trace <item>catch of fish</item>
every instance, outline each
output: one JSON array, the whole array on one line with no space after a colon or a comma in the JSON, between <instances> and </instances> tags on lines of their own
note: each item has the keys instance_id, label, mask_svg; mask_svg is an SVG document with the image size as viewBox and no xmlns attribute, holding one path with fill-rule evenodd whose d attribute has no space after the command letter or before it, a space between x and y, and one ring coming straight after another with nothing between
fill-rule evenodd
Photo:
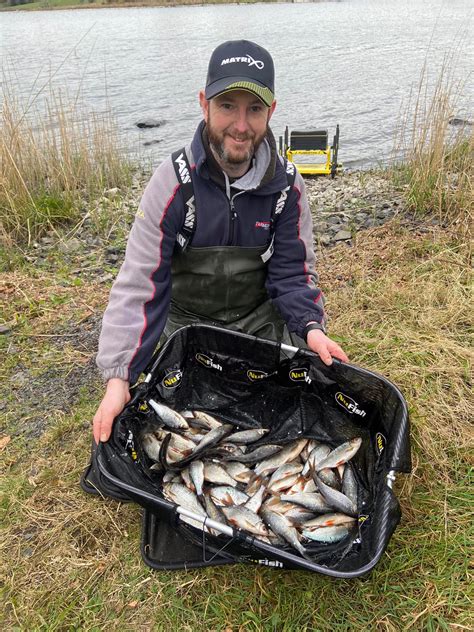
<instances>
[{"instance_id":1,"label":"catch of fish","mask_svg":"<svg viewBox=\"0 0 474 632\"><path fill-rule=\"evenodd\" d=\"M305 557L307 543L335 543L346 537L357 524L358 506L358 486L350 461L360 448L363 439L355 438L334 448L311 439L302 438L283 445L271 444L253 445L270 431L266 429L238 430L234 425L225 423L202 411L176 411L152 399L147 404L156 412L157 418L152 430L146 429L141 436L141 444L146 454L154 463L150 469L163 472L163 497L196 514L242 530L260 540L275 545L289 545ZM188 524L203 529L202 522L181 516ZM204 525L204 530L217 535L216 531Z\"/></svg>"}]
</instances>

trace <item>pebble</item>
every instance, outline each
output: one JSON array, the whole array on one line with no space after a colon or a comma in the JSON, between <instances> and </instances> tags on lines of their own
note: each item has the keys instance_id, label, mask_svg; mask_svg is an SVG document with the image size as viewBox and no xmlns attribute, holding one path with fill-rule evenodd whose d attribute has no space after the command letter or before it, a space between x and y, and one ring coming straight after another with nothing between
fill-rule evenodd
<instances>
[{"instance_id":1,"label":"pebble","mask_svg":"<svg viewBox=\"0 0 474 632\"><path fill-rule=\"evenodd\" d=\"M352 233L346 230L341 230L336 233L334 237L334 241L341 241L350 240L352 237Z\"/></svg>"}]
</instances>

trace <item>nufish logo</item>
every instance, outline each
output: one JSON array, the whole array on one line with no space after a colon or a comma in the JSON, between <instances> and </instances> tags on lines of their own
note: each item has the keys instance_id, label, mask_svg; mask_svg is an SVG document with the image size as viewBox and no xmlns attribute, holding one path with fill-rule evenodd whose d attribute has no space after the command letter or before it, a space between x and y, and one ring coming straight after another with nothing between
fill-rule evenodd
<instances>
[{"instance_id":1,"label":"nufish logo","mask_svg":"<svg viewBox=\"0 0 474 632\"><path fill-rule=\"evenodd\" d=\"M197 353L195 357L198 362L199 362L206 367L221 371L223 370L221 365L215 362L209 357L206 355L201 353Z\"/></svg>"},{"instance_id":2,"label":"nufish logo","mask_svg":"<svg viewBox=\"0 0 474 632\"><path fill-rule=\"evenodd\" d=\"M279 568L283 568L283 563L278 560L260 559L249 559L250 562L265 566Z\"/></svg>"},{"instance_id":3,"label":"nufish logo","mask_svg":"<svg viewBox=\"0 0 474 632\"><path fill-rule=\"evenodd\" d=\"M256 381L261 380L267 377L268 377L268 373L265 372L261 370L248 370L247 372L247 376L250 381Z\"/></svg>"},{"instance_id":4,"label":"nufish logo","mask_svg":"<svg viewBox=\"0 0 474 632\"><path fill-rule=\"evenodd\" d=\"M376 432L376 445L379 455L381 455L384 450L386 446L386 439L384 435L382 433L378 432L377 434Z\"/></svg>"},{"instance_id":5,"label":"nufish logo","mask_svg":"<svg viewBox=\"0 0 474 632\"><path fill-rule=\"evenodd\" d=\"M293 381L307 381L307 370L304 368L295 368L289 371L289 378Z\"/></svg>"},{"instance_id":6,"label":"nufish logo","mask_svg":"<svg viewBox=\"0 0 474 632\"><path fill-rule=\"evenodd\" d=\"M366 411L360 409L357 403L353 399L346 395L341 392L337 392L335 396L336 402L343 408L348 412L352 414L356 414L362 417L366 417Z\"/></svg>"},{"instance_id":7,"label":"nufish logo","mask_svg":"<svg viewBox=\"0 0 474 632\"><path fill-rule=\"evenodd\" d=\"M171 371L166 374L162 381L162 386L168 389L176 388L180 384L182 376L182 372L179 368Z\"/></svg>"}]
</instances>

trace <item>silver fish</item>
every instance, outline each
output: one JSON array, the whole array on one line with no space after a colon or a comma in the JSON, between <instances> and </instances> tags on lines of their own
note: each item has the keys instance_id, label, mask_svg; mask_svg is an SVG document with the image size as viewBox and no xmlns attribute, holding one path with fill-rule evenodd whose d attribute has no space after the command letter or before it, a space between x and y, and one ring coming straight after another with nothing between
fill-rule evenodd
<instances>
[{"instance_id":1,"label":"silver fish","mask_svg":"<svg viewBox=\"0 0 474 632\"><path fill-rule=\"evenodd\" d=\"M341 490L341 482L335 470L330 469L328 468L324 468L318 472L318 477L327 485L339 491Z\"/></svg>"},{"instance_id":2,"label":"silver fish","mask_svg":"<svg viewBox=\"0 0 474 632\"><path fill-rule=\"evenodd\" d=\"M265 485L261 485L261 486L250 498L245 504L244 507L256 513L260 510L263 500L263 499L267 492Z\"/></svg>"},{"instance_id":3,"label":"silver fish","mask_svg":"<svg viewBox=\"0 0 474 632\"><path fill-rule=\"evenodd\" d=\"M207 433L205 436L197 446L195 450L196 453L201 452L205 449L212 447L218 444L225 437L232 432L233 426L229 424L221 425Z\"/></svg>"},{"instance_id":4,"label":"silver fish","mask_svg":"<svg viewBox=\"0 0 474 632\"><path fill-rule=\"evenodd\" d=\"M287 490L286 494L305 493L311 493L317 491L317 487L312 478L308 479L301 474L295 482L291 487L291 488Z\"/></svg>"},{"instance_id":5,"label":"silver fish","mask_svg":"<svg viewBox=\"0 0 474 632\"><path fill-rule=\"evenodd\" d=\"M210 430L215 429L222 425L222 422L219 421L212 416L207 413L203 411L193 411L194 418L195 422L201 422L202 426L200 426Z\"/></svg>"},{"instance_id":6,"label":"silver fish","mask_svg":"<svg viewBox=\"0 0 474 632\"><path fill-rule=\"evenodd\" d=\"M235 444L247 444L252 443L256 441L269 431L268 429L250 429L252 430L239 431L232 434L226 440Z\"/></svg>"},{"instance_id":7,"label":"silver fish","mask_svg":"<svg viewBox=\"0 0 474 632\"><path fill-rule=\"evenodd\" d=\"M314 479L321 493L328 504L339 511L354 517L357 516L357 507L347 496L327 485L315 474Z\"/></svg>"},{"instance_id":8,"label":"silver fish","mask_svg":"<svg viewBox=\"0 0 474 632\"><path fill-rule=\"evenodd\" d=\"M302 556L306 557L306 551L300 542L297 530L287 518L265 508L262 511L262 517L264 521L276 535L280 536L293 546Z\"/></svg>"},{"instance_id":9,"label":"silver fish","mask_svg":"<svg viewBox=\"0 0 474 632\"><path fill-rule=\"evenodd\" d=\"M241 506L231 506L229 507L223 507L222 511L225 515L229 523L238 528L254 535L264 537L268 537L269 533L267 528L261 519L257 514L246 508Z\"/></svg>"},{"instance_id":10,"label":"silver fish","mask_svg":"<svg viewBox=\"0 0 474 632\"><path fill-rule=\"evenodd\" d=\"M204 464L204 479L208 482L221 485L230 485L234 487L237 485L237 481L228 473L224 467L217 463L210 461L206 461Z\"/></svg>"},{"instance_id":11,"label":"silver fish","mask_svg":"<svg viewBox=\"0 0 474 632\"><path fill-rule=\"evenodd\" d=\"M236 481L245 484L249 482L252 475L252 471L245 465L237 461L229 461L224 463L224 467L231 477Z\"/></svg>"},{"instance_id":12,"label":"silver fish","mask_svg":"<svg viewBox=\"0 0 474 632\"><path fill-rule=\"evenodd\" d=\"M242 505L249 500L249 496L231 486L217 486L219 487L214 487L210 490L211 498L217 505L222 506Z\"/></svg>"},{"instance_id":13,"label":"silver fish","mask_svg":"<svg viewBox=\"0 0 474 632\"><path fill-rule=\"evenodd\" d=\"M281 451L283 447L279 445L267 444L259 447L252 451L245 454L238 458L239 462L244 463L252 464L262 460Z\"/></svg>"},{"instance_id":14,"label":"silver fish","mask_svg":"<svg viewBox=\"0 0 474 632\"><path fill-rule=\"evenodd\" d=\"M347 463L344 473L342 483L342 491L356 506L358 499L358 485L351 466Z\"/></svg>"},{"instance_id":15,"label":"silver fish","mask_svg":"<svg viewBox=\"0 0 474 632\"><path fill-rule=\"evenodd\" d=\"M343 525L341 526L329 526L313 530L303 529L302 532L303 537L315 541L325 543L333 543L341 540L349 534L349 529Z\"/></svg>"},{"instance_id":16,"label":"silver fish","mask_svg":"<svg viewBox=\"0 0 474 632\"><path fill-rule=\"evenodd\" d=\"M186 420L176 411L163 404L151 399L147 401L148 403L158 415L165 425L171 428L176 429L189 429L189 426Z\"/></svg>"},{"instance_id":17,"label":"silver fish","mask_svg":"<svg viewBox=\"0 0 474 632\"><path fill-rule=\"evenodd\" d=\"M159 462L159 453L161 446L161 441L158 436L156 432L148 432L143 434L141 438L141 443L144 450L147 456L154 461Z\"/></svg>"},{"instance_id":18,"label":"silver fish","mask_svg":"<svg viewBox=\"0 0 474 632\"><path fill-rule=\"evenodd\" d=\"M310 453L319 445L320 445L318 441L314 440L311 439L303 449L300 455L301 458L304 464L306 462L308 458Z\"/></svg>"},{"instance_id":19,"label":"silver fish","mask_svg":"<svg viewBox=\"0 0 474 632\"><path fill-rule=\"evenodd\" d=\"M279 466L289 462L296 458L300 453L306 444L308 439L301 439L296 441L295 441L281 449L277 454L264 460L255 467L255 472L258 476L274 472Z\"/></svg>"},{"instance_id":20,"label":"silver fish","mask_svg":"<svg viewBox=\"0 0 474 632\"><path fill-rule=\"evenodd\" d=\"M213 520L222 524L227 524L227 520L224 514L220 508L213 502L210 496L209 492L205 492L203 496L203 500L205 507L206 512L209 517ZM210 528L210 532L214 535L220 535L220 532Z\"/></svg>"},{"instance_id":21,"label":"silver fish","mask_svg":"<svg viewBox=\"0 0 474 632\"><path fill-rule=\"evenodd\" d=\"M189 471L190 477L194 485L197 496L201 498L203 493L204 475L204 465L201 460L197 459L192 461L189 467Z\"/></svg>"},{"instance_id":22,"label":"silver fish","mask_svg":"<svg viewBox=\"0 0 474 632\"><path fill-rule=\"evenodd\" d=\"M328 505L320 493L299 493L301 494L284 495L280 495L280 500L290 502L294 504L299 505L315 513L323 513L332 511L332 507Z\"/></svg>"},{"instance_id":23,"label":"silver fish","mask_svg":"<svg viewBox=\"0 0 474 632\"><path fill-rule=\"evenodd\" d=\"M333 450L331 452L326 459L319 463L317 469L318 471L325 468L336 468L337 466L347 462L357 453L362 443L362 439L358 437L342 444Z\"/></svg>"},{"instance_id":24,"label":"silver fish","mask_svg":"<svg viewBox=\"0 0 474 632\"><path fill-rule=\"evenodd\" d=\"M324 444L320 444L313 449L309 455L307 460L303 469L303 474L305 475L309 473L311 468L316 469L320 462L324 460L329 455L331 451L330 447Z\"/></svg>"},{"instance_id":25,"label":"silver fish","mask_svg":"<svg viewBox=\"0 0 474 632\"><path fill-rule=\"evenodd\" d=\"M356 523L356 518L347 515L342 513L329 513L307 521L304 525L304 529L314 529L331 526L339 526L343 525L348 526L354 526Z\"/></svg>"},{"instance_id":26,"label":"silver fish","mask_svg":"<svg viewBox=\"0 0 474 632\"><path fill-rule=\"evenodd\" d=\"M166 483L163 487L163 495L173 502L199 515L205 516L206 514L203 508L199 502L195 494L189 490L186 486L178 483Z\"/></svg>"},{"instance_id":27,"label":"silver fish","mask_svg":"<svg viewBox=\"0 0 474 632\"><path fill-rule=\"evenodd\" d=\"M180 472L180 477L188 489L195 493L196 492L196 488L193 482L191 477L189 468L186 468Z\"/></svg>"}]
</instances>

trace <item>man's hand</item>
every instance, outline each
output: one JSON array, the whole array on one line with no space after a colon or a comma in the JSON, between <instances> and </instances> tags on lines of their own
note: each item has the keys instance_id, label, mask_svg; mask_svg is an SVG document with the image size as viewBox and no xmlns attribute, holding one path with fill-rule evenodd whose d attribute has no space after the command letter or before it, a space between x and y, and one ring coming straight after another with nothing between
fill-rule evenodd
<instances>
[{"instance_id":1,"label":"man's hand","mask_svg":"<svg viewBox=\"0 0 474 632\"><path fill-rule=\"evenodd\" d=\"M130 400L129 386L128 382L118 378L113 378L108 381L105 395L93 419L93 433L96 443L107 441L109 439L114 418L119 414Z\"/></svg>"},{"instance_id":2,"label":"man's hand","mask_svg":"<svg viewBox=\"0 0 474 632\"><path fill-rule=\"evenodd\" d=\"M332 364L332 356L347 363L349 359L340 346L324 334L322 330L314 329L309 331L307 338L307 343L309 348L320 356L321 360L328 366Z\"/></svg>"}]
</instances>

